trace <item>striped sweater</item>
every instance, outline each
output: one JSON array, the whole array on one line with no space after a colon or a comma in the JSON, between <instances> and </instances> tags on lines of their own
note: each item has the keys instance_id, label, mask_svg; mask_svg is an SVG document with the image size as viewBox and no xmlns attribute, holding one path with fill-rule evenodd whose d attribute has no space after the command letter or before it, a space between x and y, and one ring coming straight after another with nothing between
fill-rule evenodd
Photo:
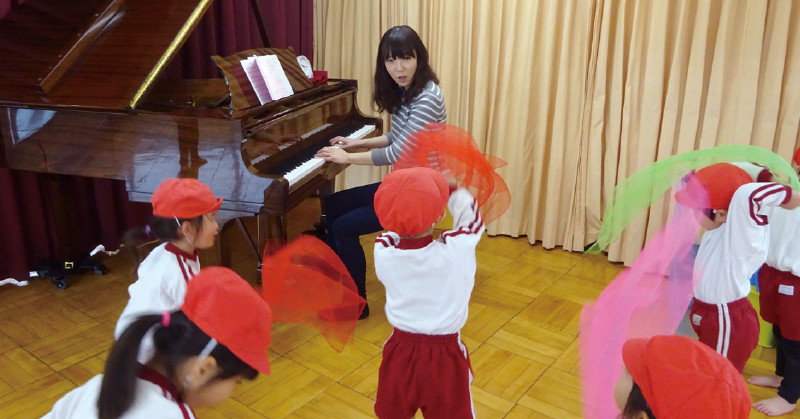
<instances>
[{"instance_id":1,"label":"striped sweater","mask_svg":"<svg viewBox=\"0 0 800 419\"><path fill-rule=\"evenodd\" d=\"M446 122L447 117L443 94L438 86L433 81L429 81L419 95L408 104L400 107L396 112L391 114L391 130L385 134L389 143L386 147L372 150L371 155L373 164L377 166L394 164L398 160L410 134L420 130L427 124L431 122Z\"/></svg>"}]
</instances>

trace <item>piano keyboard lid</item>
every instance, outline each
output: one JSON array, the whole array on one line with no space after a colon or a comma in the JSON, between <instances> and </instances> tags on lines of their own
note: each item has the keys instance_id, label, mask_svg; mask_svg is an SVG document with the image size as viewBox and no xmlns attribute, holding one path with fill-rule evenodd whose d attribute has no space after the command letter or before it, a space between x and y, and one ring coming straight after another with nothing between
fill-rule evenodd
<instances>
[{"instance_id":1,"label":"piano keyboard lid","mask_svg":"<svg viewBox=\"0 0 800 419\"><path fill-rule=\"evenodd\" d=\"M142 97L186 39L210 5L212 0L86 0L74 1L52 0L27 0L0 22L0 59L4 60L0 73L0 105L6 104L54 107L73 107L120 110L135 108Z\"/></svg>"}]
</instances>

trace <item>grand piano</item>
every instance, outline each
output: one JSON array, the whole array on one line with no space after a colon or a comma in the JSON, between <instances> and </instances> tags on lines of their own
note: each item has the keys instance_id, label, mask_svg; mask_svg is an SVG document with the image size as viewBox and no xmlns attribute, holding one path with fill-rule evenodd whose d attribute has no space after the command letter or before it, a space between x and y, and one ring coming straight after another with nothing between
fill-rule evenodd
<instances>
[{"instance_id":1,"label":"grand piano","mask_svg":"<svg viewBox=\"0 0 800 419\"><path fill-rule=\"evenodd\" d=\"M312 158L315 152L337 134L357 138L382 134L381 119L363 116L356 105L357 83L352 80L337 80L308 88L283 99L245 109L234 110L230 105L229 90L224 79L160 80L159 75L211 4L211 0L85 0L64 2L60 0L28 0L0 22L0 57L16 57L0 64L0 130L4 151L0 163L12 169L124 180L131 201L148 201L160 182L169 177L196 177L225 199L218 217L224 229L239 225L258 260L266 243L287 241L286 213L310 195L331 193L334 177L346 167ZM238 217L256 215L257 231L249 233ZM228 254L222 251L222 264L229 263Z\"/></svg>"}]
</instances>

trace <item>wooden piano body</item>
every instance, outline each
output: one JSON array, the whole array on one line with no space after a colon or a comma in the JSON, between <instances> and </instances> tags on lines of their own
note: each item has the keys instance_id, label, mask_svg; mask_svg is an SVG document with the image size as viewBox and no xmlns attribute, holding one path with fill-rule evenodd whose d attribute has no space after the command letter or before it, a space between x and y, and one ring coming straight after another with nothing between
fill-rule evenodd
<instances>
[{"instance_id":1,"label":"wooden piano body","mask_svg":"<svg viewBox=\"0 0 800 419\"><path fill-rule=\"evenodd\" d=\"M251 244L258 257L266 242L286 240L286 213L301 201L320 190L323 195L331 191L333 178L346 167L328 163L290 185L283 175L288 169L309 158L335 135L345 135L367 124L376 126L369 136L381 135L381 120L361 115L356 105L357 84L350 80L333 81L298 92L286 98L236 112L224 104L229 92L224 79L159 81L158 76L209 5L211 1L161 0L157 9L150 0L83 0L79 2L61 2L57 0L29 0L0 23L0 57L19 57L0 66L0 124L4 153L1 163L13 169L125 180L131 201L147 201L163 179L174 177L196 177L224 199L218 219L236 221L238 216L257 215L258 229ZM49 22L53 9L58 9L59 22Z\"/></svg>"}]
</instances>

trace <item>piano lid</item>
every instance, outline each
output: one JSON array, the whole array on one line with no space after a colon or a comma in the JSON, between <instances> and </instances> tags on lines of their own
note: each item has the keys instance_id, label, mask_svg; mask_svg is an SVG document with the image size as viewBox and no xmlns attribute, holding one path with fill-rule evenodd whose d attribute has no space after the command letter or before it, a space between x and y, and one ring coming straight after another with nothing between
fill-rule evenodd
<instances>
[{"instance_id":1,"label":"piano lid","mask_svg":"<svg viewBox=\"0 0 800 419\"><path fill-rule=\"evenodd\" d=\"M120 110L135 108L142 96L174 55L211 4L212 0L27 0L0 22L0 80L0 105L12 104L25 106L68 107Z\"/></svg>"}]
</instances>

